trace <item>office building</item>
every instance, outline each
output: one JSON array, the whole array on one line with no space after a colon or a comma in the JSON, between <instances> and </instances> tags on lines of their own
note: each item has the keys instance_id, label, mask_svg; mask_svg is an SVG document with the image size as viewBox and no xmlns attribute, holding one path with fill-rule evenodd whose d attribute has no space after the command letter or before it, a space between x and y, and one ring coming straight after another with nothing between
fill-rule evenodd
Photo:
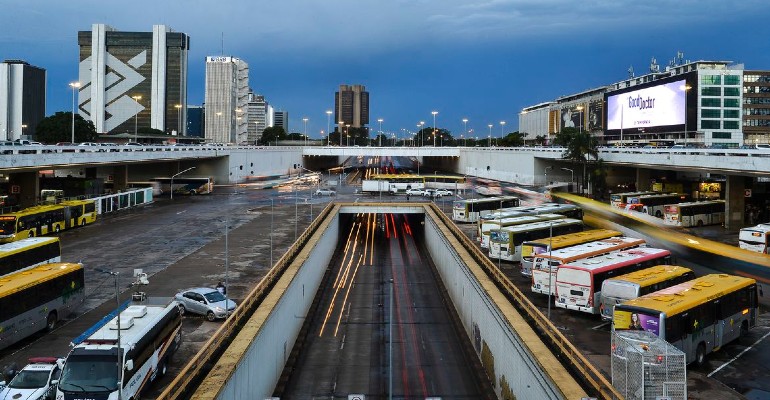
<instances>
[{"instance_id":1,"label":"office building","mask_svg":"<svg viewBox=\"0 0 770 400\"><path fill-rule=\"evenodd\" d=\"M192 137L204 138L204 118L205 110L203 106L193 105L188 105L187 110L187 117L186 132L187 136Z\"/></svg>"},{"instance_id":2,"label":"office building","mask_svg":"<svg viewBox=\"0 0 770 400\"><path fill-rule=\"evenodd\" d=\"M265 129L269 126L268 123L270 119L267 113L270 107L264 97L264 96L252 93L249 93L249 100L246 107L247 125L247 141L251 144L257 143L261 137Z\"/></svg>"},{"instance_id":3,"label":"office building","mask_svg":"<svg viewBox=\"0 0 770 400\"><path fill-rule=\"evenodd\" d=\"M186 34L172 31L164 25L154 25L151 32L123 32L103 24L94 24L91 31L78 31L78 41L80 52L78 112L86 119L94 123L97 133L132 133L139 128L153 128L169 134L173 132L185 134L187 85L189 38Z\"/></svg>"},{"instance_id":4,"label":"office building","mask_svg":"<svg viewBox=\"0 0 770 400\"><path fill-rule=\"evenodd\" d=\"M341 120L343 125L348 125L355 128L365 127L369 122L369 94L363 85L343 85L339 86L339 91L335 93L335 120L338 124Z\"/></svg>"},{"instance_id":5,"label":"office building","mask_svg":"<svg viewBox=\"0 0 770 400\"><path fill-rule=\"evenodd\" d=\"M540 135L551 141L556 133L567 127L590 131L604 145L641 146L656 140L698 146L736 147L770 142L770 71L745 70L743 65L724 61L684 61L680 52L662 71L653 58L649 73L636 77L631 69L627 79L604 86L524 108L519 115L519 129L530 140Z\"/></svg>"},{"instance_id":6,"label":"office building","mask_svg":"<svg viewBox=\"0 0 770 400\"><path fill-rule=\"evenodd\" d=\"M227 56L209 56L206 60L205 103L206 110L205 115L205 139L210 142L219 143L241 143L247 141L247 129L248 121L245 115L249 92L248 77L249 68L247 63L239 58Z\"/></svg>"},{"instance_id":7,"label":"office building","mask_svg":"<svg viewBox=\"0 0 770 400\"><path fill-rule=\"evenodd\" d=\"M289 134L289 128L288 124L289 118L287 111L273 111L273 126L278 127L282 127Z\"/></svg>"},{"instance_id":8,"label":"office building","mask_svg":"<svg viewBox=\"0 0 770 400\"><path fill-rule=\"evenodd\" d=\"M35 137L37 124L45 117L46 97L46 73L45 69L33 66L21 60L5 60L0 65L0 140L15 140L24 136Z\"/></svg>"}]
</instances>

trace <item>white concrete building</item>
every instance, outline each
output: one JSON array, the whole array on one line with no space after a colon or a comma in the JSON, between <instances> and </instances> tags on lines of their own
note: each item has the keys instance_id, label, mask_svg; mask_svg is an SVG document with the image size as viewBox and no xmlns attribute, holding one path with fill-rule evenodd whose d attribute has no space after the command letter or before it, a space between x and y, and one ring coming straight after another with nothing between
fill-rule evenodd
<instances>
[{"instance_id":1,"label":"white concrete building","mask_svg":"<svg viewBox=\"0 0 770 400\"><path fill-rule=\"evenodd\" d=\"M209 56L206 60L205 103L205 136L206 141L218 143L239 143L247 141L247 131L248 119L246 115L249 89L248 78L248 63L238 58L227 56Z\"/></svg>"}]
</instances>

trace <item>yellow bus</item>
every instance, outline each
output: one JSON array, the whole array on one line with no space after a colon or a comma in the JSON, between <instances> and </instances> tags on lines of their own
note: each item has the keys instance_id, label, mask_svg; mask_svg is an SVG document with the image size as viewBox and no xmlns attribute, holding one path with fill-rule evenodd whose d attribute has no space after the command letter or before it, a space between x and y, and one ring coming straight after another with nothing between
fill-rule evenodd
<instances>
[{"instance_id":1,"label":"yellow bus","mask_svg":"<svg viewBox=\"0 0 770 400\"><path fill-rule=\"evenodd\" d=\"M622 275L605 280L602 284L600 300L600 315L605 320L612 320L614 306L623 302L637 298L641 296L661 290L680 283L695 279L695 273L690 269L685 267L672 265L658 265L652 267Z\"/></svg>"},{"instance_id":2,"label":"yellow bus","mask_svg":"<svg viewBox=\"0 0 770 400\"><path fill-rule=\"evenodd\" d=\"M11 213L0 215L0 243L6 243L26 238L55 233L77 226L82 226L95 222L97 214L94 200L72 200L53 205L47 205L32 207Z\"/></svg>"},{"instance_id":3,"label":"yellow bus","mask_svg":"<svg viewBox=\"0 0 770 400\"><path fill-rule=\"evenodd\" d=\"M702 365L707 354L720 348L731 341L748 334L749 329L756 325L758 313L758 301L757 284L755 279L723 274L711 274L615 305L613 323L613 330L647 330L685 352L687 364L694 362L698 365Z\"/></svg>"},{"instance_id":4,"label":"yellow bus","mask_svg":"<svg viewBox=\"0 0 770 400\"><path fill-rule=\"evenodd\" d=\"M3 277L0 287L0 349L5 348L32 334L44 329L51 331L56 327L58 321L64 318L82 304L84 297L84 270L82 264L64 263L54 263L41 265L28 270L19 272Z\"/></svg>"},{"instance_id":5,"label":"yellow bus","mask_svg":"<svg viewBox=\"0 0 770 400\"><path fill-rule=\"evenodd\" d=\"M42 237L40 238L28 238L6 244L0 245L0 276L2 276L30 268L42 264L52 263L61 261L61 250L59 238L55 237Z\"/></svg>"},{"instance_id":6,"label":"yellow bus","mask_svg":"<svg viewBox=\"0 0 770 400\"><path fill-rule=\"evenodd\" d=\"M541 253L547 253L550 251L614 237L622 236L622 233L618 231L605 229L593 229L585 231L568 234L526 242L522 244L521 267L521 273L525 276L531 276L534 256Z\"/></svg>"}]
</instances>

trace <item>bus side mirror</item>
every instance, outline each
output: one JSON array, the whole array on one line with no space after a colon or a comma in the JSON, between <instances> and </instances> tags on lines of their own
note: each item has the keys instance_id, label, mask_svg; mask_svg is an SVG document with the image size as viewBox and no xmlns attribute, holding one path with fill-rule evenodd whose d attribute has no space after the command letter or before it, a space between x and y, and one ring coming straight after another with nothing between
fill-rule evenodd
<instances>
[{"instance_id":1,"label":"bus side mirror","mask_svg":"<svg viewBox=\"0 0 770 400\"><path fill-rule=\"evenodd\" d=\"M128 372L129 371L133 370L134 365L133 364L133 360L127 360L125 363L125 368Z\"/></svg>"}]
</instances>

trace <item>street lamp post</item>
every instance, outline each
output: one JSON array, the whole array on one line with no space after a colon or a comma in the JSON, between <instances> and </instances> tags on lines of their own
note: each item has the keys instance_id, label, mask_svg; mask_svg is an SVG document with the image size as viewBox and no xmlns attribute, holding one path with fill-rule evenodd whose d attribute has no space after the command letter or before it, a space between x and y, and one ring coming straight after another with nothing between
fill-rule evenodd
<instances>
[{"instance_id":1,"label":"street lamp post","mask_svg":"<svg viewBox=\"0 0 770 400\"><path fill-rule=\"evenodd\" d=\"M547 318L550 320L552 297L553 289L552 284L553 286L553 272L552 268L553 268L550 264L552 253L553 226L553 221L549 221L549 260L548 264L549 282L548 292L549 294L548 303Z\"/></svg>"},{"instance_id":2,"label":"street lamp post","mask_svg":"<svg viewBox=\"0 0 770 400\"><path fill-rule=\"evenodd\" d=\"M568 168L562 167L563 168L559 168L563 171L568 171L571 173L571 177L570 184L571 186L574 181L574 172L573 170ZM582 190L581 191L582 193Z\"/></svg>"},{"instance_id":3,"label":"street lamp post","mask_svg":"<svg viewBox=\"0 0 770 400\"><path fill-rule=\"evenodd\" d=\"M176 174L172 175L170 182L170 200L173 200L173 191L174 193L173 185L173 181L175 177L180 175L191 170L197 168L193 166L193 167L188 168Z\"/></svg>"},{"instance_id":4,"label":"street lamp post","mask_svg":"<svg viewBox=\"0 0 770 400\"><path fill-rule=\"evenodd\" d=\"M684 140L684 145L686 149L687 147L688 136L687 121L687 96L689 91L692 87L689 85L685 84L682 88L685 92L685 119Z\"/></svg>"},{"instance_id":5,"label":"street lamp post","mask_svg":"<svg viewBox=\"0 0 770 400\"><path fill-rule=\"evenodd\" d=\"M349 148L350 144L350 136L349 129L350 125L348 124L345 125L346 131L346 144Z\"/></svg>"},{"instance_id":6,"label":"street lamp post","mask_svg":"<svg viewBox=\"0 0 770 400\"><path fill-rule=\"evenodd\" d=\"M582 105L578 105L576 108L579 112L579 132L582 133L583 121L583 111L584 107Z\"/></svg>"},{"instance_id":7,"label":"street lamp post","mask_svg":"<svg viewBox=\"0 0 770 400\"><path fill-rule=\"evenodd\" d=\"M340 137L340 147L344 146L343 145L343 133L344 121L340 121L342 120L338 121L338 126Z\"/></svg>"},{"instance_id":8,"label":"street lamp post","mask_svg":"<svg viewBox=\"0 0 770 400\"><path fill-rule=\"evenodd\" d=\"M81 86L80 82L73 82L69 83L69 85L72 89L72 112L71 139L71 143L75 144L75 94L77 89Z\"/></svg>"},{"instance_id":9,"label":"street lamp post","mask_svg":"<svg viewBox=\"0 0 770 400\"><path fill-rule=\"evenodd\" d=\"M488 124L489 131L488 138L488 147L491 147L491 140L492 130L493 124Z\"/></svg>"},{"instance_id":10,"label":"street lamp post","mask_svg":"<svg viewBox=\"0 0 770 400\"><path fill-rule=\"evenodd\" d=\"M383 132L382 131L382 124L384 120L385 119L379 118L377 120L378 124L379 122L378 141L378 147L381 147L382 145L381 140Z\"/></svg>"},{"instance_id":11,"label":"street lamp post","mask_svg":"<svg viewBox=\"0 0 770 400\"><path fill-rule=\"evenodd\" d=\"M420 130L419 135L420 133L420 146L421 148L424 144L424 142L423 138L424 134L423 131L425 122L424 121L420 121L419 124Z\"/></svg>"},{"instance_id":12,"label":"street lamp post","mask_svg":"<svg viewBox=\"0 0 770 400\"><path fill-rule=\"evenodd\" d=\"M436 115L439 113L436 111L432 111L431 113L433 116L433 132L434 136L433 139L433 145L435 148L435 139L437 131L436 124Z\"/></svg>"},{"instance_id":13,"label":"street lamp post","mask_svg":"<svg viewBox=\"0 0 770 400\"><path fill-rule=\"evenodd\" d=\"M302 118L304 126L303 129L304 143L306 147L307 145L307 124L308 118L304 117Z\"/></svg>"},{"instance_id":14,"label":"street lamp post","mask_svg":"<svg viewBox=\"0 0 770 400\"><path fill-rule=\"evenodd\" d=\"M137 111L135 114L135 142L138 142L138 113L141 111ZM142 95L135 95L131 97L138 103L142 99Z\"/></svg>"},{"instance_id":15,"label":"street lamp post","mask_svg":"<svg viewBox=\"0 0 770 400\"><path fill-rule=\"evenodd\" d=\"M118 399L122 400L122 391L123 353L121 346L121 319L120 321L121 308L119 296L119 271L111 271L100 268L95 268L96 271L111 275L115 277L115 294L117 309L116 307L117 316L116 314L117 330L117 355L118 359L117 366L117 375Z\"/></svg>"},{"instance_id":16,"label":"street lamp post","mask_svg":"<svg viewBox=\"0 0 770 400\"><path fill-rule=\"evenodd\" d=\"M468 118L463 118L462 121L464 124L464 132L462 136L461 134L461 139L464 135L468 135L467 126Z\"/></svg>"},{"instance_id":17,"label":"street lamp post","mask_svg":"<svg viewBox=\"0 0 770 400\"><path fill-rule=\"evenodd\" d=\"M500 121L501 129L501 141L503 140L504 134L504 127L506 123L506 121ZM498 144L499 146L499 143Z\"/></svg>"},{"instance_id":18,"label":"street lamp post","mask_svg":"<svg viewBox=\"0 0 770 400\"><path fill-rule=\"evenodd\" d=\"M326 111L327 117L327 146L330 146L330 120L332 113L331 109Z\"/></svg>"},{"instance_id":19,"label":"street lamp post","mask_svg":"<svg viewBox=\"0 0 770 400\"><path fill-rule=\"evenodd\" d=\"M178 112L178 116L177 135L180 136L181 136L182 132L181 113L182 105L180 104L176 104L174 107L176 108Z\"/></svg>"}]
</instances>

